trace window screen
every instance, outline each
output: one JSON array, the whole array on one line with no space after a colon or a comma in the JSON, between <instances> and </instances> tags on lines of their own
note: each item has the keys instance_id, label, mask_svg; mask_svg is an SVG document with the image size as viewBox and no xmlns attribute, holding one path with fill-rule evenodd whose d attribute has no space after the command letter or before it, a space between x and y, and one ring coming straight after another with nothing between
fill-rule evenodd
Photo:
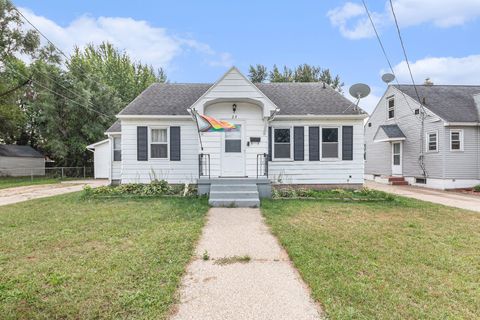
<instances>
[{"instance_id":1,"label":"window screen","mask_svg":"<svg viewBox=\"0 0 480 320\"><path fill-rule=\"evenodd\" d=\"M113 140L113 145L114 161L121 161L121 138L119 137L114 137Z\"/></svg>"},{"instance_id":2,"label":"window screen","mask_svg":"<svg viewBox=\"0 0 480 320\"><path fill-rule=\"evenodd\" d=\"M152 129L151 132L151 158L164 158L164 159L168 158L168 150L167 129Z\"/></svg>"},{"instance_id":3,"label":"window screen","mask_svg":"<svg viewBox=\"0 0 480 320\"><path fill-rule=\"evenodd\" d=\"M237 124L235 129L225 131L225 152L228 153L241 153L242 151L241 146L242 142L241 135L241 125Z\"/></svg>"},{"instance_id":4,"label":"window screen","mask_svg":"<svg viewBox=\"0 0 480 320\"><path fill-rule=\"evenodd\" d=\"M291 129L287 128L285 129L274 129L274 158L279 159L290 159L291 157Z\"/></svg>"},{"instance_id":5,"label":"window screen","mask_svg":"<svg viewBox=\"0 0 480 320\"><path fill-rule=\"evenodd\" d=\"M388 100L388 119L390 119L394 118L394 116L395 102L393 98Z\"/></svg>"},{"instance_id":6,"label":"window screen","mask_svg":"<svg viewBox=\"0 0 480 320\"><path fill-rule=\"evenodd\" d=\"M338 151L339 147L338 138L338 128L322 128L322 158L338 158Z\"/></svg>"},{"instance_id":7,"label":"window screen","mask_svg":"<svg viewBox=\"0 0 480 320\"><path fill-rule=\"evenodd\" d=\"M400 157L400 145L399 143L395 143L393 146L393 164L396 165L400 165L401 158Z\"/></svg>"},{"instance_id":8,"label":"window screen","mask_svg":"<svg viewBox=\"0 0 480 320\"><path fill-rule=\"evenodd\" d=\"M451 132L451 150L461 150L461 134L459 131L453 132Z\"/></svg>"},{"instance_id":9,"label":"window screen","mask_svg":"<svg viewBox=\"0 0 480 320\"><path fill-rule=\"evenodd\" d=\"M437 134L435 133L429 133L428 136L428 151L437 151Z\"/></svg>"}]
</instances>

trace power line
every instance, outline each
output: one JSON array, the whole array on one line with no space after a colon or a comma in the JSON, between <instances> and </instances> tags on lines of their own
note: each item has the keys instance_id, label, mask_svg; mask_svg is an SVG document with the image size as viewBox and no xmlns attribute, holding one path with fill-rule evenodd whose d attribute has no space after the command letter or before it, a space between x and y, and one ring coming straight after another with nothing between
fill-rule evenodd
<instances>
[{"instance_id":1,"label":"power line","mask_svg":"<svg viewBox=\"0 0 480 320\"><path fill-rule=\"evenodd\" d=\"M30 83L32 79L30 77L29 79L18 85L17 86L6 91L1 94L0 93L0 97L6 96L7 95L13 92L26 85Z\"/></svg>"},{"instance_id":2,"label":"power line","mask_svg":"<svg viewBox=\"0 0 480 320\"><path fill-rule=\"evenodd\" d=\"M389 66L390 70L395 77L395 81L399 86L400 84L394 70L389 58L386 52L386 50L380 37L374 22L369 11L366 3L365 0L362 0L364 7L368 17L376 36L378 42L381 48L385 58ZM414 109L411 106L405 94L402 90L399 89L406 103L410 110L414 115L416 118ZM421 103L420 99L419 98L419 103Z\"/></svg>"},{"instance_id":3,"label":"power line","mask_svg":"<svg viewBox=\"0 0 480 320\"><path fill-rule=\"evenodd\" d=\"M416 86L407 55L404 43L401 34L395 11L394 9L392 0L389 0L391 9L394 19L398 35L402 48L405 59L408 69L411 79L413 85L419 102L422 106L422 102Z\"/></svg>"},{"instance_id":4,"label":"power line","mask_svg":"<svg viewBox=\"0 0 480 320\"><path fill-rule=\"evenodd\" d=\"M67 56L68 55L57 46L43 33L27 18L25 16L15 5L12 5L14 10L18 13L19 13L21 17L37 31L41 36L47 40L47 42L51 44L65 59L64 66L69 67L67 63L67 61L71 61L71 57ZM83 70L85 77L94 82L99 82L99 79L95 80L92 79L83 67L82 65L79 65Z\"/></svg>"},{"instance_id":5,"label":"power line","mask_svg":"<svg viewBox=\"0 0 480 320\"><path fill-rule=\"evenodd\" d=\"M82 107L92 111L102 116L106 117L106 119L110 119L111 117L99 111L82 104L68 97L49 88L38 81L36 80L30 80L34 83L44 89L56 95L65 99L67 99L76 104ZM9 68L15 73L23 78L28 78L26 75L22 74L16 70L15 69L8 61L4 61Z\"/></svg>"}]
</instances>

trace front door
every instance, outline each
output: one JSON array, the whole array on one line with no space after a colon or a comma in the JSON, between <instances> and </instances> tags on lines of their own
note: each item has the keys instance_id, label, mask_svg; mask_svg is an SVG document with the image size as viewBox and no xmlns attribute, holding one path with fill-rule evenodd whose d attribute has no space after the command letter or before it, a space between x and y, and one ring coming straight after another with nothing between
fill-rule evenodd
<instances>
[{"instance_id":1,"label":"front door","mask_svg":"<svg viewBox=\"0 0 480 320\"><path fill-rule=\"evenodd\" d=\"M394 142L396 143L392 143L392 175L402 176L402 143L400 142Z\"/></svg>"},{"instance_id":2,"label":"front door","mask_svg":"<svg viewBox=\"0 0 480 320\"><path fill-rule=\"evenodd\" d=\"M235 123L237 129L230 130L223 132L222 144L221 175L223 177L245 177L245 149L243 135L244 137L244 126L241 124Z\"/></svg>"}]
</instances>

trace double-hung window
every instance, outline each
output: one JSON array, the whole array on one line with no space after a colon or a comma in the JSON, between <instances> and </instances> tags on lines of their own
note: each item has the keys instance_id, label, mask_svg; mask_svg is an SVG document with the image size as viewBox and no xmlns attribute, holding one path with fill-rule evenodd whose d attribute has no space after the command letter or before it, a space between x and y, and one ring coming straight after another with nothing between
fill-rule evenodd
<instances>
[{"instance_id":1,"label":"double-hung window","mask_svg":"<svg viewBox=\"0 0 480 320\"><path fill-rule=\"evenodd\" d=\"M335 159L339 158L339 128L322 128L322 134L321 149L322 159Z\"/></svg>"},{"instance_id":2,"label":"double-hung window","mask_svg":"<svg viewBox=\"0 0 480 320\"><path fill-rule=\"evenodd\" d=\"M273 159L290 160L292 159L292 128L273 128Z\"/></svg>"},{"instance_id":3,"label":"double-hung window","mask_svg":"<svg viewBox=\"0 0 480 320\"><path fill-rule=\"evenodd\" d=\"M391 98L387 99L387 118L389 119L393 119L395 114L395 100L392 96Z\"/></svg>"},{"instance_id":4,"label":"double-hung window","mask_svg":"<svg viewBox=\"0 0 480 320\"><path fill-rule=\"evenodd\" d=\"M438 151L438 135L436 131L432 131L434 132L428 132L426 138L426 148L427 152L434 152Z\"/></svg>"},{"instance_id":5,"label":"double-hung window","mask_svg":"<svg viewBox=\"0 0 480 320\"><path fill-rule=\"evenodd\" d=\"M463 151L463 130L451 130L450 133L450 147L451 151Z\"/></svg>"},{"instance_id":6,"label":"double-hung window","mask_svg":"<svg viewBox=\"0 0 480 320\"><path fill-rule=\"evenodd\" d=\"M152 128L150 132L150 158L155 159L168 159L168 128Z\"/></svg>"},{"instance_id":7,"label":"double-hung window","mask_svg":"<svg viewBox=\"0 0 480 320\"><path fill-rule=\"evenodd\" d=\"M114 137L113 140L113 151L114 161L121 161L121 137Z\"/></svg>"}]
</instances>

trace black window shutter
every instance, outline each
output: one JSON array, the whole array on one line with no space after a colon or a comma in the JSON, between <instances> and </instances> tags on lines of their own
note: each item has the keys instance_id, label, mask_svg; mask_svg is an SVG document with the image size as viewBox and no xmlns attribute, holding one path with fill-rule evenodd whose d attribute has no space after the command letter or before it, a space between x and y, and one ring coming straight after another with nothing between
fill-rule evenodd
<instances>
[{"instance_id":1,"label":"black window shutter","mask_svg":"<svg viewBox=\"0 0 480 320\"><path fill-rule=\"evenodd\" d=\"M343 126L342 129L342 160L353 160L353 126Z\"/></svg>"},{"instance_id":2,"label":"black window shutter","mask_svg":"<svg viewBox=\"0 0 480 320\"><path fill-rule=\"evenodd\" d=\"M319 161L320 157L319 150L319 127L309 127L309 160L312 161Z\"/></svg>"},{"instance_id":3,"label":"black window shutter","mask_svg":"<svg viewBox=\"0 0 480 320\"><path fill-rule=\"evenodd\" d=\"M180 161L181 159L181 140L180 127L178 126L173 126L171 127L170 128L170 160L173 161Z\"/></svg>"},{"instance_id":4,"label":"black window shutter","mask_svg":"<svg viewBox=\"0 0 480 320\"><path fill-rule=\"evenodd\" d=\"M304 159L304 128L303 126L301 127L294 127L294 161L303 161Z\"/></svg>"},{"instance_id":5,"label":"black window shutter","mask_svg":"<svg viewBox=\"0 0 480 320\"><path fill-rule=\"evenodd\" d=\"M148 128L145 126L138 126L137 129L137 160L140 161L147 161L148 159Z\"/></svg>"},{"instance_id":6,"label":"black window shutter","mask_svg":"<svg viewBox=\"0 0 480 320\"><path fill-rule=\"evenodd\" d=\"M268 161L272 161L272 127L268 127Z\"/></svg>"}]
</instances>

